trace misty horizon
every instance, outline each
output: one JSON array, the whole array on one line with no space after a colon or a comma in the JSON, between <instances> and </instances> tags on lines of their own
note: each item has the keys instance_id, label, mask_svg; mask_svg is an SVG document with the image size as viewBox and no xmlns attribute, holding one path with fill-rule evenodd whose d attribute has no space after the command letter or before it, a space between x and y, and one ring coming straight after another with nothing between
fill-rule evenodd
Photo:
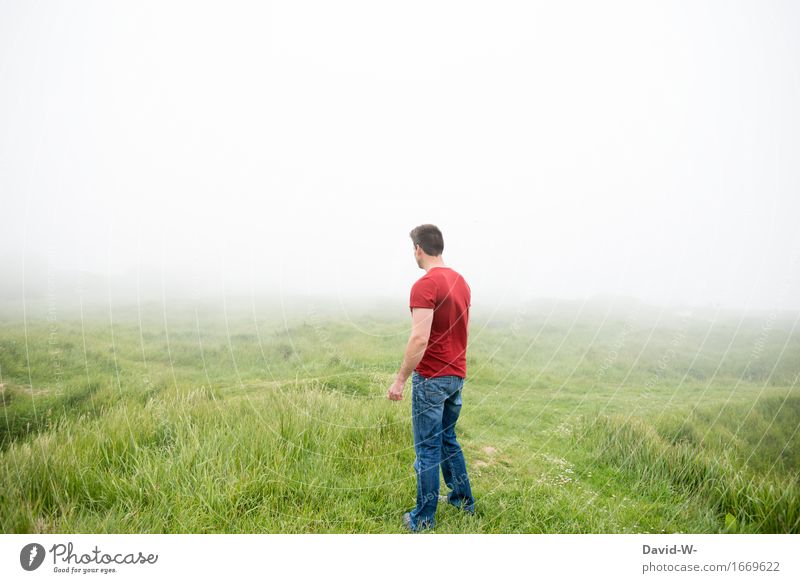
<instances>
[{"instance_id":1,"label":"misty horizon","mask_svg":"<svg viewBox=\"0 0 800 583\"><path fill-rule=\"evenodd\" d=\"M0 187L4 220L0 229L0 298L11 303L43 296L54 279L63 303L71 301L76 285L84 285L87 301L133 301L157 297L311 296L346 302L368 297L405 305L411 284L424 273L414 263L409 230L422 223L436 223L444 233L444 262L467 278L478 309L487 311L545 297L572 302L595 297L637 298L649 304L800 313L800 107L800 8L791 2L667 4L654 2L510 3L487 10L462 3L404 3L401 8L370 3L243 3L223 7L198 2L116 4L78 2L37 9L25 2L1 6Z\"/></svg>"}]
</instances>

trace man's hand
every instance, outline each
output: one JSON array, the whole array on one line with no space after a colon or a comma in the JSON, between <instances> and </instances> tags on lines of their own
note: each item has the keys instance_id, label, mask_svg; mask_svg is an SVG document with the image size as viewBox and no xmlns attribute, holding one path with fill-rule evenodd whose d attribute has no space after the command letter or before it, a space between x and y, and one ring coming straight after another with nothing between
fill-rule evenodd
<instances>
[{"instance_id":1,"label":"man's hand","mask_svg":"<svg viewBox=\"0 0 800 583\"><path fill-rule=\"evenodd\" d=\"M394 380L396 381L390 387L387 395L389 400L394 400L398 401L403 399L403 395L404 387L405 383L398 380Z\"/></svg>"}]
</instances>

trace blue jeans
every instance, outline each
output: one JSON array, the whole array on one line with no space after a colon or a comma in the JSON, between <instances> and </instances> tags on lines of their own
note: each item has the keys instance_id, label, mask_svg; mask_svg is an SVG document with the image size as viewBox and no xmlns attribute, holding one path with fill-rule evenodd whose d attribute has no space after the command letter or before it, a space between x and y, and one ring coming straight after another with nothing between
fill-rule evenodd
<instances>
[{"instance_id":1,"label":"blue jeans","mask_svg":"<svg viewBox=\"0 0 800 583\"><path fill-rule=\"evenodd\" d=\"M440 466L446 484L451 490L448 495L448 502L469 512L474 512L474 501L462 450L456 438L455 427L462 405L461 395L464 382L463 378L452 375L428 378L413 370L412 377L412 421L416 458L414 464L417 480L417 494L416 507L411 510L411 528L417 530L435 526L435 513L438 503Z\"/></svg>"}]
</instances>

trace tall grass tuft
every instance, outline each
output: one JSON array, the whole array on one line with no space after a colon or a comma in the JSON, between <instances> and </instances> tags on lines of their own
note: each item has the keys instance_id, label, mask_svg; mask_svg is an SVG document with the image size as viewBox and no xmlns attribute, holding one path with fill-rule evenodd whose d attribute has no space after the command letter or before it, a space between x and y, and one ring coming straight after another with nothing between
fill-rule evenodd
<instances>
[{"instance_id":1,"label":"tall grass tuft","mask_svg":"<svg viewBox=\"0 0 800 583\"><path fill-rule=\"evenodd\" d=\"M711 508L718 518L721 532L778 533L800 533L800 485L795 455L784 455L786 448L796 447L796 443L788 439L779 449L772 440L764 440L754 429L767 426L766 420L779 418L796 410L798 398L787 399L771 398L759 402L755 407L740 405L728 407L724 419L709 409L688 413L674 412L654 423L643 419L616 414L585 419L580 429L574 433L574 441L590 447L598 461L613 467L638 483L641 488L656 488L665 482L687 495L700 499ZM760 421L752 419L747 426L737 422L748 417L761 417Z\"/></svg>"}]
</instances>

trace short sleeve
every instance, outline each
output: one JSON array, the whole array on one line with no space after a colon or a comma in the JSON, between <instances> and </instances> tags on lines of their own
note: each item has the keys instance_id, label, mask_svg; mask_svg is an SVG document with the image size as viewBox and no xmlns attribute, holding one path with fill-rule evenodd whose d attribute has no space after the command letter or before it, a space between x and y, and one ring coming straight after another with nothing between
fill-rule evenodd
<instances>
[{"instance_id":1,"label":"short sleeve","mask_svg":"<svg viewBox=\"0 0 800 583\"><path fill-rule=\"evenodd\" d=\"M435 308L436 303L436 285L434 279L422 277L412 286L410 296L410 310L416 307L423 308Z\"/></svg>"}]
</instances>

